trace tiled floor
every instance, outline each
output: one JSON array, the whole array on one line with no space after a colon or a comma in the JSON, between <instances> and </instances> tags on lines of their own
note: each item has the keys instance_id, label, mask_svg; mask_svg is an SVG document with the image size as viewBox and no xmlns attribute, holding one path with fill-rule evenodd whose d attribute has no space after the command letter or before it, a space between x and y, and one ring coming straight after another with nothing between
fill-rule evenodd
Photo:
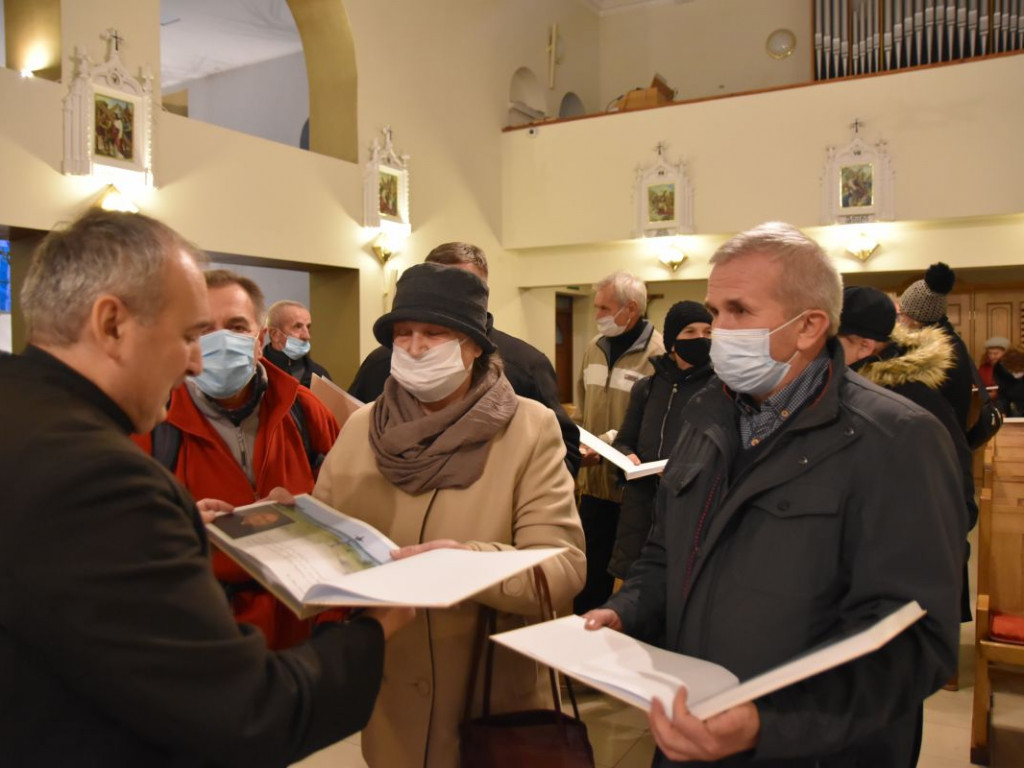
<instances>
[{"instance_id":1,"label":"tiled floor","mask_svg":"<svg viewBox=\"0 0 1024 768\"><path fill-rule=\"evenodd\" d=\"M969 768L971 714L973 695L973 624L966 624L962 631L960 691L939 691L926 701L923 746L918 768ZM587 725L598 768L645 768L650 765L655 746L647 728L646 715L634 708L596 693L588 693L580 697L581 714ZM1024 676L1006 675L994 681L995 700L990 738L992 747L992 768L1024 768ZM362 768L366 766L359 749L359 735L315 754L298 764L302 768Z\"/></svg>"}]
</instances>

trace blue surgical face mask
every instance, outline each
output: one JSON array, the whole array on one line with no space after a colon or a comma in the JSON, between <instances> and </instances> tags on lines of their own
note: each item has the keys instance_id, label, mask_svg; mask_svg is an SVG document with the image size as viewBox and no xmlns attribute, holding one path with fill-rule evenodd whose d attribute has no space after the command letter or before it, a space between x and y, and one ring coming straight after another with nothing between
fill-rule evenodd
<instances>
[{"instance_id":1,"label":"blue surgical face mask","mask_svg":"<svg viewBox=\"0 0 1024 768\"><path fill-rule=\"evenodd\" d=\"M216 399L224 399L241 391L249 382L255 373L255 342L254 337L225 330L219 330L200 336L203 368L202 372L191 379L200 390L209 397Z\"/></svg>"},{"instance_id":2,"label":"blue surgical face mask","mask_svg":"<svg viewBox=\"0 0 1024 768\"><path fill-rule=\"evenodd\" d=\"M286 356L292 360L298 360L309 354L311 347L311 342L291 336L287 337L283 351Z\"/></svg>"},{"instance_id":3,"label":"blue surgical face mask","mask_svg":"<svg viewBox=\"0 0 1024 768\"><path fill-rule=\"evenodd\" d=\"M774 329L744 329L734 330L712 329L710 356L716 375L734 392L760 396L772 391L789 372L791 360L781 362L774 359L770 352L770 336L803 316L807 312L802 312Z\"/></svg>"}]
</instances>

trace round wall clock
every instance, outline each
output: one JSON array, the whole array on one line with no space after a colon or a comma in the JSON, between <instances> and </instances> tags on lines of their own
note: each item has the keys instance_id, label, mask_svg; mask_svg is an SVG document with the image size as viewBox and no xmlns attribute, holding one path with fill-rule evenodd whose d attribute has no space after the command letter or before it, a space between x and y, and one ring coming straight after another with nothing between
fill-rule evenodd
<instances>
[{"instance_id":1,"label":"round wall clock","mask_svg":"<svg viewBox=\"0 0 1024 768\"><path fill-rule=\"evenodd\" d=\"M775 59L782 59L786 58L792 54L796 45L796 38L794 33L788 29L777 29L770 34L766 41L766 50L769 56Z\"/></svg>"}]
</instances>

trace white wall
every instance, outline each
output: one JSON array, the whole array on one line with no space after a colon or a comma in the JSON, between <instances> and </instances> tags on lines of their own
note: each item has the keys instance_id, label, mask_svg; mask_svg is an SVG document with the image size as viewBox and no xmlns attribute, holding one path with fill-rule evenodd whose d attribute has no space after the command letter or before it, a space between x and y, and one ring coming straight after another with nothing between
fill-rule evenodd
<instances>
[{"instance_id":1,"label":"white wall","mask_svg":"<svg viewBox=\"0 0 1024 768\"><path fill-rule=\"evenodd\" d=\"M309 117L309 91L304 55L299 53L220 73L176 86L173 91L187 89L189 118L213 124L298 148L302 126Z\"/></svg>"}]
</instances>

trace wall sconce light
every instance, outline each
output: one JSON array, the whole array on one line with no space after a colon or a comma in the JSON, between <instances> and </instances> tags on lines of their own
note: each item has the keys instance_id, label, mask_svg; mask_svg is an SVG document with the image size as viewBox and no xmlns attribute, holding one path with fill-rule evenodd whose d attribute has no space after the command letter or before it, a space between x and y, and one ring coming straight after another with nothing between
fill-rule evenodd
<instances>
[{"instance_id":1,"label":"wall sconce light","mask_svg":"<svg viewBox=\"0 0 1024 768\"><path fill-rule=\"evenodd\" d=\"M669 248L658 255L658 259L663 266L667 268L670 272L675 273L683 263L687 261L689 257L676 248Z\"/></svg>"},{"instance_id":2,"label":"wall sconce light","mask_svg":"<svg viewBox=\"0 0 1024 768\"><path fill-rule=\"evenodd\" d=\"M858 259L862 262L866 262L879 248L879 243L863 232L860 232L845 244L845 248L848 253Z\"/></svg>"},{"instance_id":3,"label":"wall sconce light","mask_svg":"<svg viewBox=\"0 0 1024 768\"><path fill-rule=\"evenodd\" d=\"M371 249L383 267L399 252L400 245L394 237L385 232L380 232L371 244Z\"/></svg>"},{"instance_id":4,"label":"wall sconce light","mask_svg":"<svg viewBox=\"0 0 1024 768\"><path fill-rule=\"evenodd\" d=\"M101 193L96 205L102 209L108 211L113 211L133 213L139 213L139 208L113 184L108 184Z\"/></svg>"}]
</instances>

